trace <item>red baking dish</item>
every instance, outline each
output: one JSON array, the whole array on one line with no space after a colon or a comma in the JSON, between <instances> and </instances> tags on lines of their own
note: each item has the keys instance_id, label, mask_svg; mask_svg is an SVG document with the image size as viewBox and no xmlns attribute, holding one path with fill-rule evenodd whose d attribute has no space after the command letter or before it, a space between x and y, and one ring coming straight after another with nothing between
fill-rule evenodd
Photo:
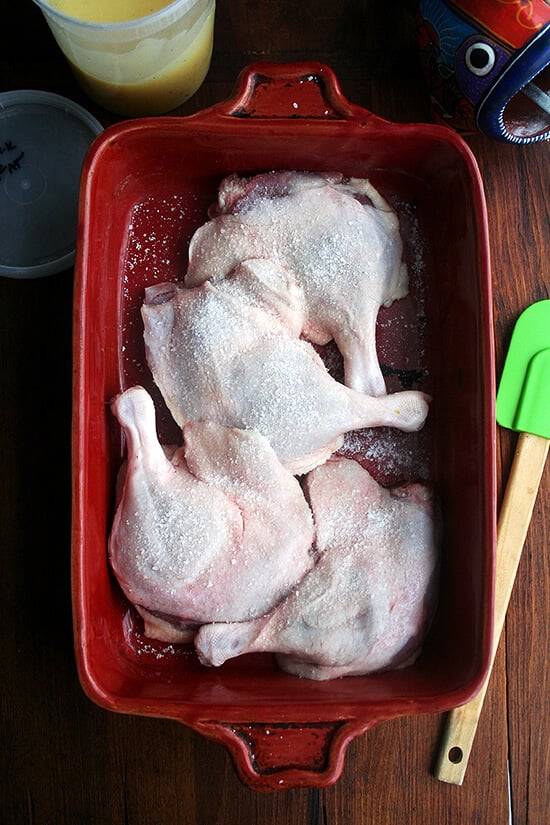
<instances>
[{"instance_id":1,"label":"red baking dish","mask_svg":"<svg viewBox=\"0 0 550 825\"><path fill-rule=\"evenodd\" d=\"M345 100L333 71L321 64L257 64L243 70L231 99L193 116L142 119L114 124L95 140L84 165L81 193L74 318L73 519L72 554L76 653L81 684L91 699L112 711L175 719L228 747L241 780L256 790L329 785L339 778L348 742L377 723L402 715L440 712L468 701L477 691L487 670L491 644L495 542L495 481L494 366L490 274L484 193L475 159L462 139L444 126L390 123ZM153 389L144 356L139 308L146 284L183 277L188 240L203 221L222 177L230 173L248 174L275 169L338 171L347 176L368 177L399 212L412 282L411 295L379 315L379 347L389 386L421 367L421 384L433 397L428 423L420 436L404 436L397 449L422 459L408 464L404 475L427 470L435 489L442 520L442 555L437 612L418 661L406 669L323 682L297 678L279 671L271 655L247 655L217 668L203 668L190 648L154 642L143 637L138 617L122 595L107 563L107 539L113 514L116 473L124 457L124 442L107 403L115 394L137 382ZM382 481L397 482L393 447L380 459L371 458ZM159 395L155 394L161 440L177 437ZM346 448L361 458L352 437Z\"/></svg>"}]
</instances>

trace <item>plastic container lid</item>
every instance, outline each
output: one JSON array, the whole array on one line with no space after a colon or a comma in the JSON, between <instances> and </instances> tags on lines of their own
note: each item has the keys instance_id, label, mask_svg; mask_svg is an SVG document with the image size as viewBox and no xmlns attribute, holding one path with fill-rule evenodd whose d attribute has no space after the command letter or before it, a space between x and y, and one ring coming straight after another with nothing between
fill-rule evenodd
<instances>
[{"instance_id":1,"label":"plastic container lid","mask_svg":"<svg viewBox=\"0 0 550 825\"><path fill-rule=\"evenodd\" d=\"M19 90L0 93L0 275L20 279L41 277L63 271L71 267L74 262L77 230L79 185L83 160L92 141L104 128L88 111L69 100L53 93L31 90Z\"/></svg>"}]
</instances>

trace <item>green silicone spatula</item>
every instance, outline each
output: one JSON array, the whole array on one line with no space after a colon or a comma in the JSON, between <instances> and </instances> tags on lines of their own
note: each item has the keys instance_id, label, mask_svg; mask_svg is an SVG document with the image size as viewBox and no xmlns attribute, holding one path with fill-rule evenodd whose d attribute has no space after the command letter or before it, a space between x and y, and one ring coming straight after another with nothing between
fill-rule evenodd
<instances>
[{"instance_id":1,"label":"green silicone spatula","mask_svg":"<svg viewBox=\"0 0 550 825\"><path fill-rule=\"evenodd\" d=\"M520 433L498 520L496 556L496 579L492 652L489 671L480 691L471 701L449 713L439 751L435 772L437 779L454 784L462 784L485 696L508 605L550 444L550 300L543 300L528 307L519 317L514 328L497 395L496 416L500 425Z\"/></svg>"}]
</instances>

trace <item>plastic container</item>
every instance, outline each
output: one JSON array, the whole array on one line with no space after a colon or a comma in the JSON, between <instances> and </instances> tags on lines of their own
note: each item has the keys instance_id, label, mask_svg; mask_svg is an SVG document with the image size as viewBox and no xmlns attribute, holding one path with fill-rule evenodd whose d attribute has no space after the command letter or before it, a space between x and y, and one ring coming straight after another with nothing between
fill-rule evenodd
<instances>
[{"instance_id":1,"label":"plastic container","mask_svg":"<svg viewBox=\"0 0 550 825\"><path fill-rule=\"evenodd\" d=\"M110 111L126 116L156 115L170 111L192 96L201 85L209 69L212 52L215 0L176 0L162 9L147 16L123 22L105 23L78 19L62 12L43 0L34 0L42 11L57 42L68 61L81 87L92 99Z\"/></svg>"},{"instance_id":2,"label":"plastic container","mask_svg":"<svg viewBox=\"0 0 550 825\"><path fill-rule=\"evenodd\" d=\"M480 687L487 671L491 652L496 524L495 390L491 286L485 200L479 171L471 151L455 131L436 125L390 123L346 100L331 69L319 63L288 64L256 63L243 71L232 99L189 117L165 117L128 121L107 128L87 157L81 191L80 231L75 276L74 352L72 573L76 657L83 690L97 703L113 711L175 719L228 747L241 779L254 789L268 791L296 786L324 786L337 781L348 742L374 725L401 715L438 713L468 701ZM203 668L191 649L145 639L139 619L110 572L106 542L114 514L116 475L126 453L120 431L107 402L123 389L140 382L155 395L161 441L174 444L175 426L154 387L145 359L140 309L146 285L183 278L190 235L204 220L224 174L251 174L272 169L307 169L368 178L399 212L407 258L415 285L414 293L384 311L379 343L385 362L400 368L397 373L425 364L425 388L433 397L428 423L418 436L429 439L430 473L442 513L443 539L439 607L421 655L412 666L399 670L322 682L294 677L278 669L271 654L244 655L217 668ZM413 343L397 334L391 330L411 331ZM421 445L407 439L404 454ZM423 351L413 349L422 329ZM424 310L413 314L415 296ZM389 470L381 461L376 474Z\"/></svg>"},{"instance_id":3,"label":"plastic container","mask_svg":"<svg viewBox=\"0 0 550 825\"><path fill-rule=\"evenodd\" d=\"M0 249L0 276L21 279L39 278L68 270L74 263L77 231L77 217L80 175L85 155L94 139L102 130L102 125L85 109L65 97L39 90L14 90L0 94L0 224L2 231Z\"/></svg>"}]
</instances>

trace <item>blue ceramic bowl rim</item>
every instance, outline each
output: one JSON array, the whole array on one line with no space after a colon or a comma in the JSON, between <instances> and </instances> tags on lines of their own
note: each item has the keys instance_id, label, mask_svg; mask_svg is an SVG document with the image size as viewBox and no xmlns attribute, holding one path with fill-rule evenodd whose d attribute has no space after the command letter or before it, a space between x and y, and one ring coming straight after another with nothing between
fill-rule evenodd
<instances>
[{"instance_id":1,"label":"blue ceramic bowl rim","mask_svg":"<svg viewBox=\"0 0 550 825\"><path fill-rule=\"evenodd\" d=\"M550 21L519 51L510 59L492 87L478 105L476 116L477 125L480 131L493 138L519 144L531 143L550 139L550 126L546 130L531 136L516 136L508 130L504 121L504 111L506 106L519 90L525 86L550 64Z\"/></svg>"}]
</instances>

